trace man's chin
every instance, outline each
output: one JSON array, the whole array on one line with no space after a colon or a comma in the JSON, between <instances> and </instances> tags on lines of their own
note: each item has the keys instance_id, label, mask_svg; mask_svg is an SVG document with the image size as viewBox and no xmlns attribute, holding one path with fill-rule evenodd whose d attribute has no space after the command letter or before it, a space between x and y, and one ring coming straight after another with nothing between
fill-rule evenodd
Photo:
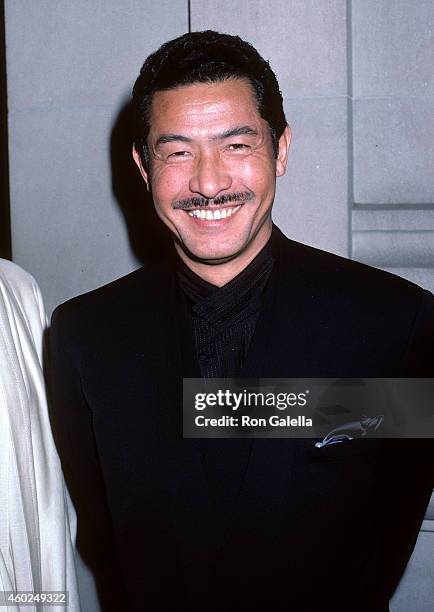
<instances>
[{"instance_id":1,"label":"man's chin","mask_svg":"<svg viewBox=\"0 0 434 612\"><path fill-rule=\"evenodd\" d=\"M215 253L199 252L193 253L188 251L184 251L185 254L190 260L207 265L218 265L226 263L231 261L235 259L239 256L240 252L232 253Z\"/></svg>"},{"instance_id":2,"label":"man's chin","mask_svg":"<svg viewBox=\"0 0 434 612\"><path fill-rule=\"evenodd\" d=\"M207 248L200 249L196 248L190 250L185 244L176 243L176 245L178 252L182 258L207 265L218 265L226 263L235 259L243 252L244 248L236 249L220 249L211 250Z\"/></svg>"}]
</instances>

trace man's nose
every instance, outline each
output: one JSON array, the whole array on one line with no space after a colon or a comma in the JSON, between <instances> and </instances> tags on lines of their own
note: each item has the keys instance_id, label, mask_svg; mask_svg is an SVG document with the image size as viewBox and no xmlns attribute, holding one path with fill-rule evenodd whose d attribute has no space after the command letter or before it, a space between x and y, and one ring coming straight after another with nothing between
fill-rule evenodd
<instances>
[{"instance_id":1,"label":"man's nose","mask_svg":"<svg viewBox=\"0 0 434 612\"><path fill-rule=\"evenodd\" d=\"M195 166L194 172L190 180L189 187L191 192L199 194L209 199L216 197L221 192L229 189L232 183L232 179L229 171L221 159L219 154L217 153L205 153L200 156Z\"/></svg>"}]
</instances>

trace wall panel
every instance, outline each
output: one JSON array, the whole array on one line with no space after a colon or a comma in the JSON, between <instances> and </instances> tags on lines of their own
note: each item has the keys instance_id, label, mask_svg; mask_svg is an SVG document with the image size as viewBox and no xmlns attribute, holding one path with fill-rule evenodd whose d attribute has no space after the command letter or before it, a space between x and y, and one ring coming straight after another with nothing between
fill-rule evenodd
<instances>
[{"instance_id":1,"label":"wall panel","mask_svg":"<svg viewBox=\"0 0 434 612\"><path fill-rule=\"evenodd\" d=\"M314 0L275 0L270 4L267 0L245 1L234 3L230 0L191 0L191 24L192 30L212 29L231 34L237 34L254 45L271 64L278 77L285 97L342 96L346 95L346 4L344 0L329 0L325 3Z\"/></svg>"},{"instance_id":2,"label":"wall panel","mask_svg":"<svg viewBox=\"0 0 434 612\"><path fill-rule=\"evenodd\" d=\"M352 0L352 27L354 79L353 89L355 97L395 97L434 96L434 73L432 69L432 54L434 42L434 9L432 0L381 0Z\"/></svg>"},{"instance_id":3,"label":"wall panel","mask_svg":"<svg viewBox=\"0 0 434 612\"><path fill-rule=\"evenodd\" d=\"M188 0L162 0L158 2L135 0L120 3L106 0L86 1L6 0L6 20L10 155L11 214L13 259L35 275L41 286L49 311L60 302L121 276L140 264L131 252L124 219L112 189L111 132L144 59L164 41L188 30ZM121 155L129 156L127 148Z\"/></svg>"},{"instance_id":4,"label":"wall panel","mask_svg":"<svg viewBox=\"0 0 434 612\"><path fill-rule=\"evenodd\" d=\"M434 203L434 74L432 68L434 40L434 6L431 0L419 0L409 3L404 0L396 0L380 3L373 0L353 0L351 4L352 22L352 90L354 94L352 124L353 156L352 160L354 205L353 214L352 256L356 259L393 271L417 282L430 289L434 289L433 225Z\"/></svg>"},{"instance_id":5,"label":"wall panel","mask_svg":"<svg viewBox=\"0 0 434 612\"><path fill-rule=\"evenodd\" d=\"M355 99L353 111L354 141L354 199L357 204L409 204L417 209L419 204L426 204L434 202L434 98L424 97L412 98L371 99Z\"/></svg>"},{"instance_id":6,"label":"wall panel","mask_svg":"<svg viewBox=\"0 0 434 612\"><path fill-rule=\"evenodd\" d=\"M290 151L286 175L278 179L276 200L274 210L274 219L289 238L346 256L348 255L348 195L347 172L347 101L342 98L328 98L306 99L288 99L285 104L287 119L293 132L293 141Z\"/></svg>"}]
</instances>

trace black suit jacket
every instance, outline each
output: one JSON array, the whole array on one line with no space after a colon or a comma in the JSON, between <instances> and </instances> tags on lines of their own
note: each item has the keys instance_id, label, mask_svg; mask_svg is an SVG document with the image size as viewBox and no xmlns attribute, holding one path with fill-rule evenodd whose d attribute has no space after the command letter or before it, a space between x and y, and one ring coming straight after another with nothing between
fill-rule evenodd
<instances>
[{"instance_id":1,"label":"black suit jacket","mask_svg":"<svg viewBox=\"0 0 434 612\"><path fill-rule=\"evenodd\" d=\"M432 443L421 440L359 440L317 449L312 440L212 440L205 455L200 441L182 438L182 375L196 375L190 331L185 329L177 305L172 255L88 294L65 303L54 312L52 324L53 413L60 454L78 515L79 549L96 574L105 609L140 610L199 609L316 611L322 609L388 611L388 602L411 553L434 482ZM274 228L278 254L242 377L433 377L434 301L429 293L400 278L288 240Z\"/></svg>"}]
</instances>

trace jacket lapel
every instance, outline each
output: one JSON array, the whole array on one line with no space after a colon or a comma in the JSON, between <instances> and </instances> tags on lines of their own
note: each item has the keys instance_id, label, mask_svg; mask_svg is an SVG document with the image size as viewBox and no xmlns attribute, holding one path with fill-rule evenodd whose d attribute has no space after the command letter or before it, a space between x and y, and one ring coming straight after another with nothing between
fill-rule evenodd
<instances>
[{"instance_id":1,"label":"jacket lapel","mask_svg":"<svg viewBox=\"0 0 434 612\"><path fill-rule=\"evenodd\" d=\"M275 259L274 267L264 294L264 300L246 362L240 375L241 379L258 380L269 378L302 376L307 370L304 346L307 341L305 320L309 315L303 308L307 301L296 260L291 259L291 242L274 226L273 233L273 252ZM253 541L265 550L269 545L261 540L259 531L252 540L251 534L257 524L280 525L285 524L285 520L279 521L279 514L286 507L290 488L291 466L299 462L299 455L306 444L306 440L268 439L250 439L250 450L249 461L240 480L240 490L232 527L227 539L228 546L225 550L225 563L236 565L243 560L234 558L235 551L243 551L242 537L246 538L245 546ZM266 532L270 543L270 555L273 544L272 529ZM277 542L281 535L277 531L274 535ZM257 503L262 497L263 503ZM230 545L237 541L237 546Z\"/></svg>"},{"instance_id":2,"label":"jacket lapel","mask_svg":"<svg viewBox=\"0 0 434 612\"><path fill-rule=\"evenodd\" d=\"M154 326L153 336L161 339L158 346L153 349L159 353L153 357L165 366L157 373L158 380L153 382L153 401L159 411L164 432L169 432L172 442L173 479L172 483L174 504L172 518L178 539L178 552L186 579L201 577L204 582L219 550L225 526L221 513L221 498L218 485L211 476L211 463L214 459L212 449L208 457L207 442L217 442L220 453L222 444L233 440L211 440L189 439L182 437L182 391L183 377L200 377L199 369L196 361L191 330L186 325L186 319L183 315L173 268L173 260L169 258L156 265L152 273L147 276L146 291L150 291L156 299L150 300L152 312L147 312L147 319L152 321Z\"/></svg>"},{"instance_id":3,"label":"jacket lapel","mask_svg":"<svg viewBox=\"0 0 434 612\"><path fill-rule=\"evenodd\" d=\"M224 542L228 545L235 530L241 532L238 522L241 517L250 517L252 529L256 518L255 510L258 506L256 502L258 490L264 493L264 507L273 508L272 499L267 496L267 489L276 491L276 482L270 478L270 472L279 475L283 492L287 490L287 470L281 470L282 462L287 465L294 450L285 440L261 440L251 439L222 439L208 440L205 467L210 464L219 465L223 476L221 490L216 492L222 517L226 517L226 528L224 534ZM282 326L286 327L283 338L292 337L297 329L298 314L295 300L288 305L286 296L282 295L282 277L286 261L282 263L281 246L283 235L275 228L277 235L273 247L275 263L270 279L264 294L264 301L245 365L240 373L239 378L252 379L281 376L288 376L291 369L287 342L282 340ZM225 557L232 548L225 545L220 553ZM230 475L230 487L227 479L224 474ZM276 473L270 464L275 464ZM273 522L272 513L269 518ZM295 278L295 269L292 273ZM284 362L285 368L281 369Z\"/></svg>"},{"instance_id":4,"label":"jacket lapel","mask_svg":"<svg viewBox=\"0 0 434 612\"><path fill-rule=\"evenodd\" d=\"M297 258L291 259L291 242L280 231L277 227L273 225L273 251L275 262L268 284L264 293L264 300L260 315L252 341L247 360L241 374L241 378L259 378L294 377L299 376L306 352L306 345L307 339L305 322L307 317L306 306L309 302L306 298L297 263Z\"/></svg>"}]
</instances>

